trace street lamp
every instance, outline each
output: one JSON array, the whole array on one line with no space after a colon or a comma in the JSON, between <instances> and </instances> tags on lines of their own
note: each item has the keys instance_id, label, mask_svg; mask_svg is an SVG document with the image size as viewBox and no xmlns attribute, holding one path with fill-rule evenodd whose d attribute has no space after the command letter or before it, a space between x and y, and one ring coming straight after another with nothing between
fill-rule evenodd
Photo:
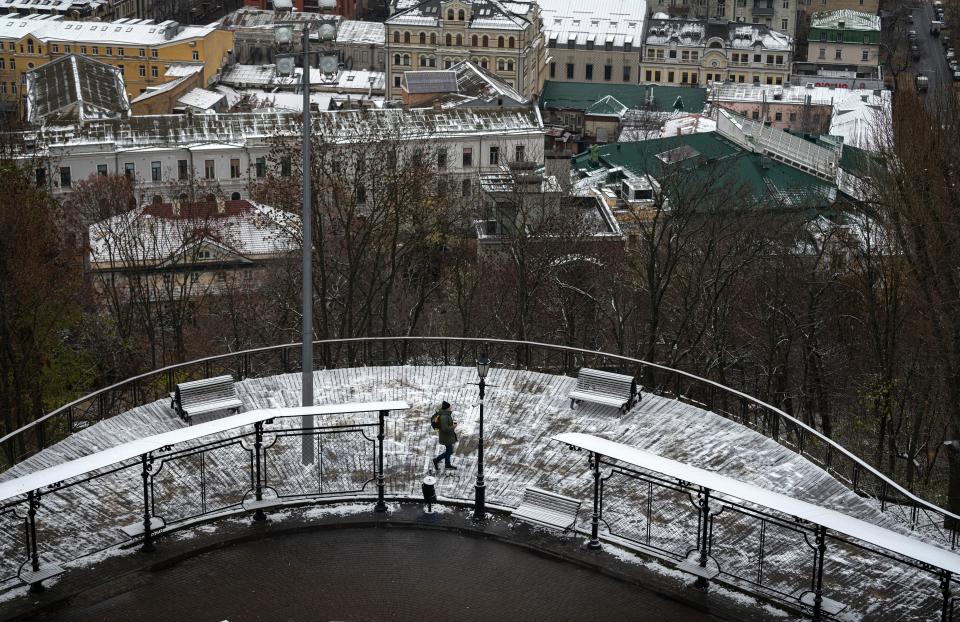
<instances>
[{"instance_id":1,"label":"street lamp","mask_svg":"<svg viewBox=\"0 0 960 622\"><path fill-rule=\"evenodd\" d=\"M477 371L479 378L479 425L478 448L477 477L475 488L475 504L473 521L485 521L485 489L483 465L483 434L484 412L485 381L491 362L486 353L481 353L476 360Z\"/></svg>"}]
</instances>

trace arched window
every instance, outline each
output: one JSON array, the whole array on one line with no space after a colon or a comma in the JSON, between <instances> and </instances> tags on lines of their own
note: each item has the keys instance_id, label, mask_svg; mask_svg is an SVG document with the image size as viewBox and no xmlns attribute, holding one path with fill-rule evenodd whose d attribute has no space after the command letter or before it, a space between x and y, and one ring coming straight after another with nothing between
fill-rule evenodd
<instances>
[{"instance_id":1,"label":"arched window","mask_svg":"<svg viewBox=\"0 0 960 622\"><path fill-rule=\"evenodd\" d=\"M454 19L454 11L453 9L449 9L447 13L447 19L451 21L455 20Z\"/></svg>"},{"instance_id":2,"label":"arched window","mask_svg":"<svg viewBox=\"0 0 960 622\"><path fill-rule=\"evenodd\" d=\"M436 45L437 43L437 37L436 33L431 33L430 36L430 44L432 45Z\"/></svg>"},{"instance_id":3,"label":"arched window","mask_svg":"<svg viewBox=\"0 0 960 622\"><path fill-rule=\"evenodd\" d=\"M161 195L154 195L152 198L152 202L154 205L158 205L163 203L163 200Z\"/></svg>"},{"instance_id":4,"label":"arched window","mask_svg":"<svg viewBox=\"0 0 960 622\"><path fill-rule=\"evenodd\" d=\"M394 36L393 38L395 43L399 43L400 41L400 32L398 31L394 31Z\"/></svg>"},{"instance_id":5,"label":"arched window","mask_svg":"<svg viewBox=\"0 0 960 622\"><path fill-rule=\"evenodd\" d=\"M426 33L420 31L419 36L419 43L422 45L426 44Z\"/></svg>"},{"instance_id":6,"label":"arched window","mask_svg":"<svg viewBox=\"0 0 960 622\"><path fill-rule=\"evenodd\" d=\"M404 53L403 58L403 65L406 66L410 66L410 56Z\"/></svg>"},{"instance_id":7,"label":"arched window","mask_svg":"<svg viewBox=\"0 0 960 622\"><path fill-rule=\"evenodd\" d=\"M483 69L487 69L488 67L488 62L486 58L483 59L481 59L480 64L480 65Z\"/></svg>"},{"instance_id":8,"label":"arched window","mask_svg":"<svg viewBox=\"0 0 960 622\"><path fill-rule=\"evenodd\" d=\"M498 46L499 48L503 48L504 46L504 38L503 36L499 36L498 39Z\"/></svg>"},{"instance_id":9,"label":"arched window","mask_svg":"<svg viewBox=\"0 0 960 622\"><path fill-rule=\"evenodd\" d=\"M472 48L473 47L477 47L478 45L478 37L477 35L473 35L471 41Z\"/></svg>"},{"instance_id":10,"label":"arched window","mask_svg":"<svg viewBox=\"0 0 960 622\"><path fill-rule=\"evenodd\" d=\"M508 71L512 72L514 69L514 63L512 60L508 60L507 63L507 71Z\"/></svg>"},{"instance_id":11,"label":"arched window","mask_svg":"<svg viewBox=\"0 0 960 622\"><path fill-rule=\"evenodd\" d=\"M503 59L498 59L497 62L497 70L500 71L504 71L505 65L505 63Z\"/></svg>"},{"instance_id":12,"label":"arched window","mask_svg":"<svg viewBox=\"0 0 960 622\"><path fill-rule=\"evenodd\" d=\"M241 196L239 192L233 192L230 199L236 201L241 199Z\"/></svg>"},{"instance_id":13,"label":"arched window","mask_svg":"<svg viewBox=\"0 0 960 622\"><path fill-rule=\"evenodd\" d=\"M394 57L394 65L400 65L401 63L401 57L399 54L395 54Z\"/></svg>"},{"instance_id":14,"label":"arched window","mask_svg":"<svg viewBox=\"0 0 960 622\"><path fill-rule=\"evenodd\" d=\"M183 203L185 203L188 199L188 195L185 193L181 193L178 197L178 202Z\"/></svg>"},{"instance_id":15,"label":"arched window","mask_svg":"<svg viewBox=\"0 0 960 622\"><path fill-rule=\"evenodd\" d=\"M482 46L485 47L489 47L489 39L487 35L483 35L482 40Z\"/></svg>"},{"instance_id":16,"label":"arched window","mask_svg":"<svg viewBox=\"0 0 960 622\"><path fill-rule=\"evenodd\" d=\"M465 21L465 13L463 9L462 9L458 11L458 20L461 21Z\"/></svg>"},{"instance_id":17,"label":"arched window","mask_svg":"<svg viewBox=\"0 0 960 622\"><path fill-rule=\"evenodd\" d=\"M462 47L463 42L462 35L457 33L456 38L456 43L457 47Z\"/></svg>"},{"instance_id":18,"label":"arched window","mask_svg":"<svg viewBox=\"0 0 960 622\"><path fill-rule=\"evenodd\" d=\"M515 47L515 39L514 37L510 37L508 41L508 47L513 48Z\"/></svg>"},{"instance_id":19,"label":"arched window","mask_svg":"<svg viewBox=\"0 0 960 622\"><path fill-rule=\"evenodd\" d=\"M445 42L446 46L451 46L452 44L452 35L448 33L445 37Z\"/></svg>"},{"instance_id":20,"label":"arched window","mask_svg":"<svg viewBox=\"0 0 960 622\"><path fill-rule=\"evenodd\" d=\"M404 43L410 43L411 39L411 33L409 32L405 32L404 35Z\"/></svg>"}]
</instances>

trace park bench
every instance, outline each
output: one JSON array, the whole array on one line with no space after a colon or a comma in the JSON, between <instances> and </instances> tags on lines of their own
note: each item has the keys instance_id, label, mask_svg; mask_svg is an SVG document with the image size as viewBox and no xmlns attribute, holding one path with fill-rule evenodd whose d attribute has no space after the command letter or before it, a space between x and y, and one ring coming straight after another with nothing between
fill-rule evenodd
<instances>
[{"instance_id":1,"label":"park bench","mask_svg":"<svg viewBox=\"0 0 960 622\"><path fill-rule=\"evenodd\" d=\"M616 407L624 413L633 405L637 397L636 383L633 377L625 375L586 368L580 368L576 385L569 395L572 409L578 403L584 401Z\"/></svg>"},{"instance_id":2,"label":"park bench","mask_svg":"<svg viewBox=\"0 0 960 622\"><path fill-rule=\"evenodd\" d=\"M547 527L565 531L572 529L576 534L576 521L582 502L579 500L534 487L526 487L520 505L513 511L512 516L539 526Z\"/></svg>"},{"instance_id":3,"label":"park bench","mask_svg":"<svg viewBox=\"0 0 960 622\"><path fill-rule=\"evenodd\" d=\"M177 384L173 399L173 406L176 412L186 421L194 416L206 413L225 410L239 411L242 404L236 393L233 378L228 375Z\"/></svg>"}]
</instances>

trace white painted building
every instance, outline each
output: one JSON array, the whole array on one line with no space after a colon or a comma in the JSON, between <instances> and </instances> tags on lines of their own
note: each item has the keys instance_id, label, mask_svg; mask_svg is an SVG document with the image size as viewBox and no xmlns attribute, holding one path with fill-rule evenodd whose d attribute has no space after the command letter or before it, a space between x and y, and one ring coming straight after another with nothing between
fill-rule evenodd
<instances>
[{"instance_id":1,"label":"white painted building","mask_svg":"<svg viewBox=\"0 0 960 622\"><path fill-rule=\"evenodd\" d=\"M250 182L267 175L268 166L278 166L269 157L277 140L298 141L302 128L297 114L271 112L223 114L145 116L90 122L82 126L52 126L23 136L30 153L47 157L46 177L56 195L68 194L73 183L93 175L126 174L136 179L147 200L172 200L163 194L171 191L172 182L194 179L217 181L228 200L248 198ZM384 136L431 148L437 152L437 168L453 176L469 177L516 159L543 163L544 126L536 106L523 110L478 109L412 110L397 109L327 112L313 114L314 128L322 127L329 141L347 143Z\"/></svg>"}]
</instances>

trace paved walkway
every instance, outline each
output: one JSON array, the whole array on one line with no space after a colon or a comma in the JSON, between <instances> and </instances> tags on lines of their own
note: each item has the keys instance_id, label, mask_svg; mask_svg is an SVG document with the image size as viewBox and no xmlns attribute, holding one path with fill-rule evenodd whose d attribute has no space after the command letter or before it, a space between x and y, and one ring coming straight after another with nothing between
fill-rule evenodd
<instances>
[{"instance_id":1,"label":"paved walkway","mask_svg":"<svg viewBox=\"0 0 960 622\"><path fill-rule=\"evenodd\" d=\"M508 544L442 531L348 528L294 534L232 545L187 560L128 583L126 590L89 605L81 595L68 610L43 619L76 622L108 620L135 622L182 620L212 621L379 620L598 620L637 620L639 614L659 622L712 620L716 619L679 603L588 569L547 558Z\"/></svg>"}]
</instances>

